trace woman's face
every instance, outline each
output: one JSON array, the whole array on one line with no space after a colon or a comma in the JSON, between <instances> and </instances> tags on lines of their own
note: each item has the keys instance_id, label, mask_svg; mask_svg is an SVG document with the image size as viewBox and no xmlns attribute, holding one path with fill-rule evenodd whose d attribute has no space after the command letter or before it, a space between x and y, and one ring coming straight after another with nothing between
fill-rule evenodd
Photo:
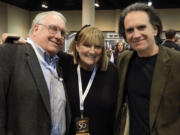
<instances>
[{"instance_id":1,"label":"woman's face","mask_svg":"<svg viewBox=\"0 0 180 135\"><path fill-rule=\"evenodd\" d=\"M117 48L119 52L122 51L123 51L123 43L119 42L117 46Z\"/></svg>"},{"instance_id":2,"label":"woman's face","mask_svg":"<svg viewBox=\"0 0 180 135\"><path fill-rule=\"evenodd\" d=\"M76 44L76 49L79 55L80 59L80 63L81 67L87 70L93 70L94 66L98 63L102 56L102 52L103 50L101 45L93 45L85 43L81 43L77 45Z\"/></svg>"}]
</instances>

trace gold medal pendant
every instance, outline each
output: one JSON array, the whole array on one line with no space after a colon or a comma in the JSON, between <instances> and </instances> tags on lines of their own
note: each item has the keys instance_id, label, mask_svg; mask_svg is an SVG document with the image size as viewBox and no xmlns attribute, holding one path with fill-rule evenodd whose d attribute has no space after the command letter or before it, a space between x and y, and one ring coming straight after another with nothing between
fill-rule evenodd
<instances>
[{"instance_id":1,"label":"gold medal pendant","mask_svg":"<svg viewBox=\"0 0 180 135\"><path fill-rule=\"evenodd\" d=\"M76 135L91 135L88 133L76 133Z\"/></svg>"},{"instance_id":2,"label":"gold medal pendant","mask_svg":"<svg viewBox=\"0 0 180 135\"><path fill-rule=\"evenodd\" d=\"M89 130L89 121L87 117L84 118L80 117L82 118L77 118L76 121L76 135L90 135Z\"/></svg>"}]
</instances>

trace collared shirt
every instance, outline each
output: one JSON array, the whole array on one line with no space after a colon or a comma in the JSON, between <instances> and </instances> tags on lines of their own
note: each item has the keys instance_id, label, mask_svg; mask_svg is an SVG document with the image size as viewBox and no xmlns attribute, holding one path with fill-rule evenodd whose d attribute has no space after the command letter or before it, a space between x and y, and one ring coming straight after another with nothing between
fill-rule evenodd
<instances>
[{"instance_id":1,"label":"collared shirt","mask_svg":"<svg viewBox=\"0 0 180 135\"><path fill-rule=\"evenodd\" d=\"M49 62L46 62L45 60L45 56L50 55L44 50L31 39L29 38L28 37L27 42L30 43L36 54L42 70L43 72L44 77L49 91L50 96L51 95L51 91L52 85L51 87L52 77L56 82L57 84L56 89L58 89L58 97L60 109L59 114L60 123L54 122L54 116L51 116L52 120L52 124L53 124L51 135L64 135L65 133L66 127L65 110L66 105L66 101L63 84L62 83L62 79L60 78L59 77L56 70L56 61L58 60L58 56L56 54L53 58L52 61L49 59ZM50 99L51 104L51 108L52 106L53 99ZM51 115L53 115L52 109L51 111ZM60 133L58 132L56 130L60 130ZM51 58L50 57L50 56L47 57Z\"/></svg>"},{"instance_id":2,"label":"collared shirt","mask_svg":"<svg viewBox=\"0 0 180 135\"><path fill-rule=\"evenodd\" d=\"M57 55L56 55L52 57L46 52L44 54L44 58L48 65L49 65L54 68L56 68L56 63L59 58Z\"/></svg>"}]
</instances>

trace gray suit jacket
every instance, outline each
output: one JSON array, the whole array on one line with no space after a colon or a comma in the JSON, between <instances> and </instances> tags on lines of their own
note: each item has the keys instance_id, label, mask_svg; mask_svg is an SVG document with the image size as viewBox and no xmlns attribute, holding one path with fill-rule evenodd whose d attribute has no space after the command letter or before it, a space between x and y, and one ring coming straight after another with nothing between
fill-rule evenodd
<instances>
[{"instance_id":1,"label":"gray suit jacket","mask_svg":"<svg viewBox=\"0 0 180 135\"><path fill-rule=\"evenodd\" d=\"M150 135L179 135L180 133L180 54L179 52L165 47L159 46L159 52L157 58L153 75L152 86L150 92L150 110L149 115L150 113L150 119L149 123L150 127ZM125 124L124 119L127 115L127 113L122 112L125 110L124 107L124 87L128 66L128 65L134 52L132 51L126 51L121 55L120 55L118 67L120 81L119 86L118 102L115 129L115 134L118 135L122 135L124 131L124 127L126 127L122 124ZM125 114L126 116L123 115Z\"/></svg>"},{"instance_id":2,"label":"gray suit jacket","mask_svg":"<svg viewBox=\"0 0 180 135\"><path fill-rule=\"evenodd\" d=\"M0 47L0 134L3 135L50 135L51 129L52 128L51 117L50 104L48 88L35 52L29 44L21 45L6 44ZM66 111L67 135L69 128L71 116L70 118L70 112L68 98L67 99ZM62 76L60 67L57 67L59 76Z\"/></svg>"}]
</instances>

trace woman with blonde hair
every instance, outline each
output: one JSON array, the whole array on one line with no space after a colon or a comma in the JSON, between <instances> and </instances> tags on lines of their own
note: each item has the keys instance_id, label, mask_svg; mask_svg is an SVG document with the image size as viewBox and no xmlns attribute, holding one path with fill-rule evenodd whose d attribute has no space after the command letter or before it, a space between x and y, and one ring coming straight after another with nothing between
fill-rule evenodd
<instances>
[{"instance_id":1,"label":"woman with blonde hair","mask_svg":"<svg viewBox=\"0 0 180 135\"><path fill-rule=\"evenodd\" d=\"M85 26L78 31L74 39L71 44L71 49L73 53L73 56L71 55L61 53L59 54L61 61L60 59L59 63L62 67L64 75L64 80L66 84L72 113L71 135L74 135L80 133L84 133L92 135L113 135L113 127L114 123L116 106L117 92L117 84L118 80L116 67L110 62L107 56L104 46L104 37L102 32L98 28L90 26Z\"/></svg>"}]
</instances>

